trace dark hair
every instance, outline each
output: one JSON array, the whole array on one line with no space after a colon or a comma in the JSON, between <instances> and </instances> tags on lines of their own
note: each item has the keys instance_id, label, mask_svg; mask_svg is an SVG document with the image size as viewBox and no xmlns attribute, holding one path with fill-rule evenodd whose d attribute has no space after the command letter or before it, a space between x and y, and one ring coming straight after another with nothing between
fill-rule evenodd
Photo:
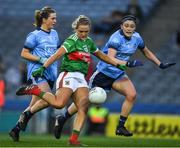
<instances>
[{"instance_id":1,"label":"dark hair","mask_svg":"<svg viewBox=\"0 0 180 148\"><path fill-rule=\"evenodd\" d=\"M79 17L78 15L78 19L77 17L72 24L72 28L75 29L76 29L80 26L78 25L87 25L91 26L91 22L89 18L84 15L80 15Z\"/></svg>"},{"instance_id":2,"label":"dark hair","mask_svg":"<svg viewBox=\"0 0 180 148\"><path fill-rule=\"evenodd\" d=\"M34 25L37 27L41 27L43 18L47 19L51 13L56 13L56 11L50 7L48 6L43 7L41 10L35 10L35 20Z\"/></svg>"},{"instance_id":3,"label":"dark hair","mask_svg":"<svg viewBox=\"0 0 180 148\"><path fill-rule=\"evenodd\" d=\"M137 18L135 16L131 15L128 15L124 16L121 20L121 24L125 23L124 22L128 20L132 20L136 25L137 23Z\"/></svg>"}]
</instances>

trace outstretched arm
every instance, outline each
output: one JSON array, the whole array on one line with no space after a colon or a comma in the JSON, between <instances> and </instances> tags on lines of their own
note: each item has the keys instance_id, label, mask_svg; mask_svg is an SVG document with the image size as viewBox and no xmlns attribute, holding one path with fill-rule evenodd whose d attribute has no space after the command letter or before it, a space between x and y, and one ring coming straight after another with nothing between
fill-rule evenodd
<instances>
[{"instance_id":1,"label":"outstretched arm","mask_svg":"<svg viewBox=\"0 0 180 148\"><path fill-rule=\"evenodd\" d=\"M155 55L155 54L146 47L140 51L142 51L142 52L145 56L147 58L158 66L159 66L161 62L160 61Z\"/></svg>"},{"instance_id":2,"label":"outstretched arm","mask_svg":"<svg viewBox=\"0 0 180 148\"><path fill-rule=\"evenodd\" d=\"M131 68L139 66L142 66L143 64L141 61L137 60L127 61L123 61L116 58L117 50L113 49L114 48L109 48L108 51L108 56L115 61L120 64L122 64L126 65L126 66Z\"/></svg>"},{"instance_id":3,"label":"outstretched arm","mask_svg":"<svg viewBox=\"0 0 180 148\"><path fill-rule=\"evenodd\" d=\"M126 67L132 67L130 68L140 66L144 65L143 64L142 62L137 60L129 61L123 61L116 58L116 55L117 51L115 49L111 48L108 49L108 53L107 55L103 53L100 51L96 52L95 55L99 58L107 63L114 65L108 61L106 60L109 59L117 63L116 66L116 68L118 64L120 66L119 68L124 70ZM124 67L125 68L120 68L120 67Z\"/></svg>"},{"instance_id":4,"label":"outstretched arm","mask_svg":"<svg viewBox=\"0 0 180 148\"><path fill-rule=\"evenodd\" d=\"M176 64L177 63L162 63L155 55L155 54L146 47L140 51L144 52L143 53L147 58L158 66L160 67L158 68L165 69Z\"/></svg>"},{"instance_id":5,"label":"outstretched arm","mask_svg":"<svg viewBox=\"0 0 180 148\"><path fill-rule=\"evenodd\" d=\"M117 67L119 65L125 66L126 65L126 61L115 60L117 59L113 58L110 58L112 57L108 56L99 50L98 51L94 53L94 55L105 62Z\"/></svg>"}]
</instances>

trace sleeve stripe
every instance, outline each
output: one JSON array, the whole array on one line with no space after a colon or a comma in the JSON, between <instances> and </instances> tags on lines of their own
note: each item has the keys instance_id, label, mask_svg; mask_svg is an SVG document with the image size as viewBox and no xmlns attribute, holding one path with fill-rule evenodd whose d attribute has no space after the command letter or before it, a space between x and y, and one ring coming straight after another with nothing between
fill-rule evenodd
<instances>
[{"instance_id":1,"label":"sleeve stripe","mask_svg":"<svg viewBox=\"0 0 180 148\"><path fill-rule=\"evenodd\" d=\"M68 54L68 51L64 45L61 46L65 49L65 50Z\"/></svg>"},{"instance_id":2,"label":"sleeve stripe","mask_svg":"<svg viewBox=\"0 0 180 148\"><path fill-rule=\"evenodd\" d=\"M98 51L99 51L98 47L94 52L94 53Z\"/></svg>"},{"instance_id":3,"label":"sleeve stripe","mask_svg":"<svg viewBox=\"0 0 180 148\"><path fill-rule=\"evenodd\" d=\"M33 49L26 46L23 47L27 49L31 51L33 50Z\"/></svg>"}]
</instances>

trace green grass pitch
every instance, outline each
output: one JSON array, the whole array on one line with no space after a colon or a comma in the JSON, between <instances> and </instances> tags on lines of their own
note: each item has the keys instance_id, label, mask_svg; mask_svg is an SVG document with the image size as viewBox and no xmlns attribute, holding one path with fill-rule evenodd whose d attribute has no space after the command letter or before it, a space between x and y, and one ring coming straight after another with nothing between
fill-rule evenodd
<instances>
[{"instance_id":1,"label":"green grass pitch","mask_svg":"<svg viewBox=\"0 0 180 148\"><path fill-rule=\"evenodd\" d=\"M90 147L180 147L180 140L162 139L147 139L131 138L121 137L113 138L97 136L90 136L92 137L85 136L81 136L80 138L82 142ZM9 134L0 134L0 147L69 147L68 142L68 138L70 138L66 136L61 138L60 140L55 139L52 135L33 135L25 134L21 135L21 137L20 142L13 142L9 136L7 135Z\"/></svg>"}]
</instances>

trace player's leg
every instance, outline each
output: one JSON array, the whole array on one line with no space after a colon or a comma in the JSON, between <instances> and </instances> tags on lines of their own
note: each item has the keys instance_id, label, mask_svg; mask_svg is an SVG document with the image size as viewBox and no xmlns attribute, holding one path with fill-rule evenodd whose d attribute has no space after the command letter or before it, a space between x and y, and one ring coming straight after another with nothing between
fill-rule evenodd
<instances>
[{"instance_id":1,"label":"player's leg","mask_svg":"<svg viewBox=\"0 0 180 148\"><path fill-rule=\"evenodd\" d=\"M19 88L17 92L15 93L20 96L23 95L35 95L47 102L47 103L55 108L60 109L64 107L69 98L69 94L72 93L72 90L68 88L62 88L62 90L60 91L58 90L55 95L49 92L42 91L37 85L33 84L31 85Z\"/></svg>"},{"instance_id":2,"label":"player's leg","mask_svg":"<svg viewBox=\"0 0 180 148\"><path fill-rule=\"evenodd\" d=\"M67 119L68 119L74 115L76 112L77 114L77 108L73 102L68 108L63 115L57 115L55 121L54 135L56 139L59 139L61 137L61 133L64 125ZM102 74L97 71L91 76L89 84L90 89L91 88L95 86L98 86L99 84L103 84L104 81L107 81L107 77L103 77ZM112 85L112 82L111 83Z\"/></svg>"},{"instance_id":3,"label":"player's leg","mask_svg":"<svg viewBox=\"0 0 180 148\"><path fill-rule=\"evenodd\" d=\"M36 85L34 84L19 88L16 93L16 95L20 95L18 96L25 95L35 95L39 97L55 108L59 109L64 107L66 104L69 98L73 92L71 88L68 87L72 84L70 83L69 85L69 81L68 78L71 78L71 73L67 72L61 72L59 76L56 83L56 90L57 90L55 95L49 92L46 92L42 90ZM68 83L66 83L66 80L68 80Z\"/></svg>"},{"instance_id":4,"label":"player's leg","mask_svg":"<svg viewBox=\"0 0 180 148\"><path fill-rule=\"evenodd\" d=\"M9 134L13 140L13 141L17 142L15 141L19 141L19 137L20 131L24 129L21 129L20 122L24 115L24 112L28 111L33 104L37 101L37 99L32 97L31 101L29 105L21 114L16 124L11 130L9 133Z\"/></svg>"},{"instance_id":5,"label":"player's leg","mask_svg":"<svg viewBox=\"0 0 180 148\"><path fill-rule=\"evenodd\" d=\"M12 137L13 141L19 141L19 134L21 130L24 131L25 131L27 124L30 119L34 114L36 112L31 112L30 110L33 105L36 104L37 101L39 101L39 98L38 97L33 95L32 98L32 99L29 105L20 116L18 121L17 122L17 123L11 130L9 133L10 136ZM38 84L41 89L46 91L50 91L50 87L48 83L45 80L45 82ZM47 107L48 105L48 103L42 100L39 104L39 106L37 106L36 111L42 110L43 109Z\"/></svg>"},{"instance_id":6,"label":"player's leg","mask_svg":"<svg viewBox=\"0 0 180 148\"><path fill-rule=\"evenodd\" d=\"M26 117L24 121L26 123L28 120L29 122L29 117L32 115L29 115L36 112L37 112L37 111L42 109L42 107L40 103L41 102L45 102L45 104L49 104L55 107L56 108L63 108L69 99L72 94L73 91L69 88L61 88L56 91L56 95L53 95L52 93L41 91L39 87L36 85L33 85L29 86L30 87L34 90L32 91L35 91L35 94L44 99L41 101L36 102L31 108L28 112L30 112L30 114L27 114L26 113ZM32 88L32 86L35 86L37 88ZM13 136L11 135L10 135L11 137Z\"/></svg>"},{"instance_id":7,"label":"player's leg","mask_svg":"<svg viewBox=\"0 0 180 148\"><path fill-rule=\"evenodd\" d=\"M26 128L27 124L27 123L32 116L33 115L37 112L49 106L49 105L46 101L42 100L40 100L40 98L36 96L33 95L33 100L36 100L31 105L28 110L27 109L24 113L25 117L23 121L22 119L21 126L22 124L21 128ZM47 92L51 92L51 90L53 86L53 81L52 83L48 82L46 80L38 84L38 87L42 90ZM32 106L33 107L37 109L35 111L31 111Z\"/></svg>"},{"instance_id":8,"label":"player's leg","mask_svg":"<svg viewBox=\"0 0 180 148\"><path fill-rule=\"evenodd\" d=\"M10 136L12 137L13 141L19 141L19 135L21 130L24 131L25 131L25 130L27 126L28 122L34 114L36 112L31 112L31 109L30 111L29 107L23 112L22 112L16 125L11 130L9 133ZM37 109L35 110L37 111L41 110L47 107L48 105L48 103L42 100L37 99L39 100L37 101L42 101L39 105ZM31 99L34 100L38 97Z\"/></svg>"},{"instance_id":9,"label":"player's leg","mask_svg":"<svg viewBox=\"0 0 180 148\"><path fill-rule=\"evenodd\" d=\"M118 125L116 131L116 135L130 136L134 135L132 133L125 128L125 124L129 114L130 114L132 108L134 104L136 96L136 92L135 88L133 84L129 78L127 77L125 77L121 79L114 82L112 86L113 89L125 96L125 99L122 105L121 112Z\"/></svg>"},{"instance_id":10,"label":"player's leg","mask_svg":"<svg viewBox=\"0 0 180 148\"><path fill-rule=\"evenodd\" d=\"M85 91L88 88L87 83L84 78L84 75L80 73L76 73L76 72L74 73L70 73L68 74L64 77L65 81L59 76L56 83L56 88L63 87L70 88L72 90L73 94L72 96L74 100L74 102L78 101L79 99L79 88L84 88L85 86ZM61 132L64 124L67 119L71 117L71 116L77 112L77 105L76 105L73 103L72 103L65 113L66 114L59 116L57 119L56 117L55 128L54 134L57 139L59 139L61 135ZM82 94L84 94L83 92ZM77 96L78 98L76 98ZM80 80L77 80L78 79ZM81 96L80 97L81 99Z\"/></svg>"},{"instance_id":11,"label":"player's leg","mask_svg":"<svg viewBox=\"0 0 180 148\"><path fill-rule=\"evenodd\" d=\"M88 95L89 91L88 88L84 87L80 87L82 88L78 88L75 92L74 97L74 101L76 106L78 110L78 112L77 112L75 120L74 119L73 130L71 137L70 135L69 143L73 145L81 145L81 144L78 140L79 135L85 121L87 114L89 101L88 100Z\"/></svg>"},{"instance_id":12,"label":"player's leg","mask_svg":"<svg viewBox=\"0 0 180 148\"><path fill-rule=\"evenodd\" d=\"M64 125L67 120L68 119L72 117L76 112L77 114L77 108L74 103L72 103L65 112L64 114L58 115L56 116L54 130L54 135L56 139L59 139L61 137L61 133Z\"/></svg>"},{"instance_id":13,"label":"player's leg","mask_svg":"<svg viewBox=\"0 0 180 148\"><path fill-rule=\"evenodd\" d=\"M55 101L57 109L58 108L63 108L71 96L73 92L70 88L60 88L56 91L56 95L57 99ZM34 113L38 111L39 108L40 110L40 106L42 101L45 102L44 100L40 100L38 101L32 106L30 110L32 114L33 113ZM60 99L61 99L61 101L57 100Z\"/></svg>"},{"instance_id":14,"label":"player's leg","mask_svg":"<svg viewBox=\"0 0 180 148\"><path fill-rule=\"evenodd\" d=\"M30 105L29 109L27 109L23 114L22 112L22 117L19 123L20 123L20 126L22 130L25 130L28 122L33 115L37 112L49 106L49 105L46 101L42 100L40 100L40 98L36 96L33 95L32 97L34 101L33 104ZM41 82L43 83L39 83L38 85L40 89L44 91L51 92L51 89L48 82ZM32 107L36 108L36 111L33 111L32 113L31 109Z\"/></svg>"}]
</instances>

